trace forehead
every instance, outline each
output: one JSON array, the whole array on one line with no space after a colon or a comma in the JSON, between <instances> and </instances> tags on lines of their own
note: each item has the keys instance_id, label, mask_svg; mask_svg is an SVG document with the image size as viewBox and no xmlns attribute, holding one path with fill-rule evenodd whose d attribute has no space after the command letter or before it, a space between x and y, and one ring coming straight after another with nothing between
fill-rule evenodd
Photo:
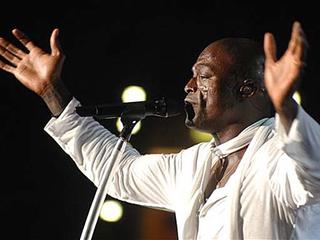
<instances>
[{"instance_id":1,"label":"forehead","mask_svg":"<svg viewBox=\"0 0 320 240\"><path fill-rule=\"evenodd\" d=\"M225 71L231 67L233 60L231 56L224 49L221 45L221 44L214 43L212 44L211 44L202 51L192 69L194 71L201 69L210 70L216 72Z\"/></svg>"}]
</instances>

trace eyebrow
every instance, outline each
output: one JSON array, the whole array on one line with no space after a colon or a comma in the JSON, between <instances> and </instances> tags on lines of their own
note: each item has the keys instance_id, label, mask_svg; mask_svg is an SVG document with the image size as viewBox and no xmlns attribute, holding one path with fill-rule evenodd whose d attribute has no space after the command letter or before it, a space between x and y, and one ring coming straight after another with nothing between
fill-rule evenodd
<instances>
[{"instance_id":1,"label":"eyebrow","mask_svg":"<svg viewBox=\"0 0 320 240\"><path fill-rule=\"evenodd\" d=\"M195 64L192 68L192 70L193 72L202 67L204 67L213 72L215 71L211 68L213 67L208 65L210 64L201 63L197 63L199 64Z\"/></svg>"}]
</instances>

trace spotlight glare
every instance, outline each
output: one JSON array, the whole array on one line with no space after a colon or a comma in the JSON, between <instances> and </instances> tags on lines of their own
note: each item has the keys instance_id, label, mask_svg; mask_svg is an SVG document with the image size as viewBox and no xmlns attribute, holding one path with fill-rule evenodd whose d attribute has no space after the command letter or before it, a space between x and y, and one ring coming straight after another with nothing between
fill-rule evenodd
<instances>
[{"instance_id":1,"label":"spotlight glare","mask_svg":"<svg viewBox=\"0 0 320 240\"><path fill-rule=\"evenodd\" d=\"M131 134L133 135L137 133L138 133L141 128L141 121L139 121L135 126L133 129ZM121 132L123 128L123 125L120 118L118 118L116 124L116 125L118 132Z\"/></svg>"},{"instance_id":2,"label":"spotlight glare","mask_svg":"<svg viewBox=\"0 0 320 240\"><path fill-rule=\"evenodd\" d=\"M117 201L113 200L109 200L105 201L102 207L100 214L100 218L108 222L116 222L120 220L122 218L123 214L123 208L121 204Z\"/></svg>"},{"instance_id":3,"label":"spotlight glare","mask_svg":"<svg viewBox=\"0 0 320 240\"><path fill-rule=\"evenodd\" d=\"M300 106L302 101L301 95L297 90L293 95L293 98Z\"/></svg>"},{"instance_id":4,"label":"spotlight glare","mask_svg":"<svg viewBox=\"0 0 320 240\"><path fill-rule=\"evenodd\" d=\"M121 97L123 102L130 102L141 101L145 101L146 99L146 94L145 90L141 87L140 86L136 86L132 85L125 88L123 92Z\"/></svg>"},{"instance_id":5,"label":"spotlight glare","mask_svg":"<svg viewBox=\"0 0 320 240\"><path fill-rule=\"evenodd\" d=\"M195 143L206 142L211 140L212 139L212 135L208 133L206 133L192 129L190 129L189 133L191 138Z\"/></svg>"}]
</instances>

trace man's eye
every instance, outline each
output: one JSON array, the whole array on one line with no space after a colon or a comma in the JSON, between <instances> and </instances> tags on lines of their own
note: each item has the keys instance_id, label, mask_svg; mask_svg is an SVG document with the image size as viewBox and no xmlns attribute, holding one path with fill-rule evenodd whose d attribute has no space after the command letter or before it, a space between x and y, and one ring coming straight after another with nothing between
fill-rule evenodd
<instances>
[{"instance_id":1,"label":"man's eye","mask_svg":"<svg viewBox=\"0 0 320 240\"><path fill-rule=\"evenodd\" d=\"M200 79L202 80L206 80L210 78L209 77L205 75L200 75Z\"/></svg>"}]
</instances>

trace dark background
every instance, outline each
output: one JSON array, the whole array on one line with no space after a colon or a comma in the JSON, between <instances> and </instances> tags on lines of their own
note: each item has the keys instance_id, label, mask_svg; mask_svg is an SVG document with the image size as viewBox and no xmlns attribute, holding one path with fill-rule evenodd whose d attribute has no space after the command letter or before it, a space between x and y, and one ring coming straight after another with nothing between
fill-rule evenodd
<instances>
[{"instance_id":1,"label":"dark background","mask_svg":"<svg viewBox=\"0 0 320 240\"><path fill-rule=\"evenodd\" d=\"M310 45L305 76L299 88L302 95L302 105L315 119L319 120L318 95L319 44L320 33L319 14L316 7L306 0L295 5L293 2L283 3L279 1L258 1L251 3L244 1L157 1L136 1L122 0L115 2L98 0L88 1L60 1L36 2L23 2L1 3L0 26L0 35L18 44L9 31L15 27L21 28L36 44L49 51L49 39L51 32L56 26L61 30L60 40L67 58L63 70L63 80L76 97L84 104L90 104L120 101L120 95L123 88L128 85L139 85L145 88L149 98L164 96L180 99L184 98L183 86L191 75L191 68L198 55L209 43L222 37L238 36L249 37L261 42L266 31L274 33L278 46L279 56L285 49L290 37L292 22L299 19L307 36ZM0 200L1 234L6 237L0 239L79 239L96 187L79 172L71 160L42 129L50 118L50 113L39 97L25 88L8 73L0 72L0 129L1 172L0 177ZM130 140L143 154L154 147L169 147L180 149L192 145L183 122L184 115L170 119L144 119L142 130ZM99 220L95 232L94 239L141 239L141 207L124 204L125 210L124 218L117 224L105 223ZM116 133L113 120L102 123ZM175 230L174 218L167 226Z\"/></svg>"}]
</instances>

